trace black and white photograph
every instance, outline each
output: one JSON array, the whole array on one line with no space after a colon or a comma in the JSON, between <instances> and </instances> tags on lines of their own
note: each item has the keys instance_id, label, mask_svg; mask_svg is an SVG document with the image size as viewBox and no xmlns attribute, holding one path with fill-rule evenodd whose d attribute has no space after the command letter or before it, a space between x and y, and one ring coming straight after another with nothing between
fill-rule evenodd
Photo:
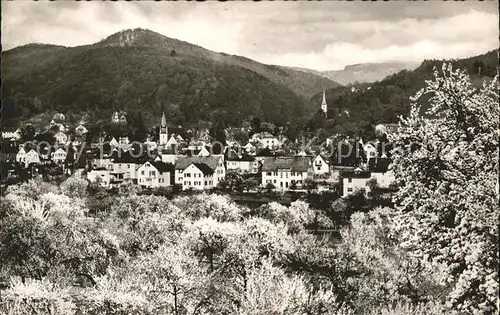
<instances>
[{"instance_id":1,"label":"black and white photograph","mask_svg":"<svg viewBox=\"0 0 500 315\"><path fill-rule=\"evenodd\" d=\"M500 133L499 80L499 1L53 1L1 0L0 277L0 315L490 315L499 314L499 143Z\"/></svg>"}]
</instances>

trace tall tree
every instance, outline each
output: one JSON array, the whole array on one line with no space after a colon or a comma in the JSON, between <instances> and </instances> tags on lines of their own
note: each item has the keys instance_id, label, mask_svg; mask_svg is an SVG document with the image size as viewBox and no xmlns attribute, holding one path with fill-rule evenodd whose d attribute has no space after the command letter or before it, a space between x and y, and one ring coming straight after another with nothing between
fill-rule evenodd
<instances>
[{"instance_id":1,"label":"tall tree","mask_svg":"<svg viewBox=\"0 0 500 315\"><path fill-rule=\"evenodd\" d=\"M480 89L474 88L466 71L452 70L451 65L443 65L442 71L434 70L435 78L412 99L414 103L408 118L402 119L400 131L391 137L395 145L393 152L393 167L399 189L396 200L400 206L396 231L400 232L401 244L416 257L442 267L442 282L452 284L452 289L447 298L447 306L453 311L463 314L498 314L498 224L498 172L499 136L498 77ZM423 96L430 96L430 109L425 113L433 119L421 117L419 102Z\"/></svg>"},{"instance_id":2,"label":"tall tree","mask_svg":"<svg viewBox=\"0 0 500 315\"><path fill-rule=\"evenodd\" d=\"M261 122L260 118L256 116L257 117L252 118L251 123L250 122L252 132L255 133L259 132L261 127Z\"/></svg>"},{"instance_id":3,"label":"tall tree","mask_svg":"<svg viewBox=\"0 0 500 315\"><path fill-rule=\"evenodd\" d=\"M145 125L143 117L141 112L139 112L135 118L134 123L134 141L144 142L146 140L148 131Z\"/></svg>"},{"instance_id":4,"label":"tall tree","mask_svg":"<svg viewBox=\"0 0 500 315\"><path fill-rule=\"evenodd\" d=\"M224 126L224 124L222 120L219 120L215 126L213 127L211 135L214 140L215 141L220 143L225 146L226 144L227 146L226 137L226 132Z\"/></svg>"}]
</instances>

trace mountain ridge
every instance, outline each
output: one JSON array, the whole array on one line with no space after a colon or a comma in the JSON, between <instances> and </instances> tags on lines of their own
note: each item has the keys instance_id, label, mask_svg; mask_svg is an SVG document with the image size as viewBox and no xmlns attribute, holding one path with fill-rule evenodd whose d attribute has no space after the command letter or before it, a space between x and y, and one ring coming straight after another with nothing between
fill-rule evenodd
<instances>
[{"instance_id":1,"label":"mountain ridge","mask_svg":"<svg viewBox=\"0 0 500 315\"><path fill-rule=\"evenodd\" d=\"M169 108L172 122L179 123L184 120L208 119L215 114L221 116L230 123L238 124L252 115L260 115L264 118L283 124L297 116L308 115L317 106L309 101L310 96L325 89L340 85L324 77L292 70L279 66L262 64L248 58L210 51L199 46L167 37L153 31L142 29L133 29L115 33L94 44L71 47L43 44L28 44L2 52L2 75L5 87L2 91L2 99L6 100L7 109L3 111L4 117L27 117L37 111L45 110L76 111L83 110L95 112L101 117L105 117L112 109L145 110L152 120L159 114L160 106ZM37 109L33 104L36 97L43 104Z\"/></svg>"}]
</instances>

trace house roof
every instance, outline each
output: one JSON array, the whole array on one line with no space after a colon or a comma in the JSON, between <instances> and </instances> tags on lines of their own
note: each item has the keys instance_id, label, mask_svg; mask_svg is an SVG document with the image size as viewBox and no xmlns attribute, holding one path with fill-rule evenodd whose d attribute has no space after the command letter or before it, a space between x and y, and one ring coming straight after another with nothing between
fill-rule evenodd
<instances>
[{"instance_id":1,"label":"house roof","mask_svg":"<svg viewBox=\"0 0 500 315\"><path fill-rule=\"evenodd\" d=\"M371 173L368 171L345 171L341 173L341 177L344 178L364 178L366 179L371 178Z\"/></svg>"},{"instance_id":2,"label":"house roof","mask_svg":"<svg viewBox=\"0 0 500 315\"><path fill-rule=\"evenodd\" d=\"M113 163L132 163L139 164L143 163L147 161L147 156L144 155L144 154L140 156L132 155L130 151L122 152L120 153L122 154L118 154L118 151L113 151L113 153L112 157L114 157Z\"/></svg>"},{"instance_id":3,"label":"house roof","mask_svg":"<svg viewBox=\"0 0 500 315\"><path fill-rule=\"evenodd\" d=\"M232 149L231 149L227 151L227 156L226 160L231 161L246 161L250 162L255 161L255 158L254 157L249 155L244 152L241 153L243 154L238 154L238 152Z\"/></svg>"},{"instance_id":4,"label":"house roof","mask_svg":"<svg viewBox=\"0 0 500 315\"><path fill-rule=\"evenodd\" d=\"M293 157L269 157L265 158L263 164L262 168L262 172L276 171L279 169L289 169L293 172L307 172L309 168L310 163L310 159L306 157L300 157L297 156Z\"/></svg>"},{"instance_id":5,"label":"house roof","mask_svg":"<svg viewBox=\"0 0 500 315\"><path fill-rule=\"evenodd\" d=\"M214 171L211 167L204 163L193 163L191 164L195 166L205 175L211 175L215 172Z\"/></svg>"},{"instance_id":6,"label":"house roof","mask_svg":"<svg viewBox=\"0 0 500 315\"><path fill-rule=\"evenodd\" d=\"M273 156L273 154L270 149L266 147L267 148L259 149L261 150L257 151L256 156L260 156L269 157Z\"/></svg>"},{"instance_id":7,"label":"house roof","mask_svg":"<svg viewBox=\"0 0 500 315\"><path fill-rule=\"evenodd\" d=\"M170 163L166 163L161 161L149 161L149 163L153 165L160 173L169 172L173 172L174 170L174 165Z\"/></svg>"},{"instance_id":8,"label":"house roof","mask_svg":"<svg viewBox=\"0 0 500 315\"><path fill-rule=\"evenodd\" d=\"M190 165L194 163L204 163L214 170L217 168L217 165L221 157L217 156L190 156L186 157L182 157L177 160L175 165L175 169L178 170L184 170Z\"/></svg>"},{"instance_id":9,"label":"house roof","mask_svg":"<svg viewBox=\"0 0 500 315\"><path fill-rule=\"evenodd\" d=\"M18 127L12 127L2 126L2 133L5 132L16 132L18 129Z\"/></svg>"}]
</instances>

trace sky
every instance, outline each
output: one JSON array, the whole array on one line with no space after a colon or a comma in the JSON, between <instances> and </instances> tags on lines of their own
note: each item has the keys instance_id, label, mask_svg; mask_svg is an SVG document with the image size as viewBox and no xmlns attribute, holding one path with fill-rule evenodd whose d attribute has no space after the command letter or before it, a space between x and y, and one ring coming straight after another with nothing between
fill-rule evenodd
<instances>
[{"instance_id":1,"label":"sky","mask_svg":"<svg viewBox=\"0 0 500 315\"><path fill-rule=\"evenodd\" d=\"M338 70L347 65L368 62L407 61L420 61L427 59L462 58L481 54L499 47L498 1L431 1L347 2L343 1L231 2L161 2L145 1L117 2L31 1L15 0L2 3L2 46L4 50L30 43L42 43L75 46L95 43L118 31L140 27L152 30L169 37L180 39L215 51L244 56L264 63L308 68L319 70Z\"/></svg>"}]
</instances>

